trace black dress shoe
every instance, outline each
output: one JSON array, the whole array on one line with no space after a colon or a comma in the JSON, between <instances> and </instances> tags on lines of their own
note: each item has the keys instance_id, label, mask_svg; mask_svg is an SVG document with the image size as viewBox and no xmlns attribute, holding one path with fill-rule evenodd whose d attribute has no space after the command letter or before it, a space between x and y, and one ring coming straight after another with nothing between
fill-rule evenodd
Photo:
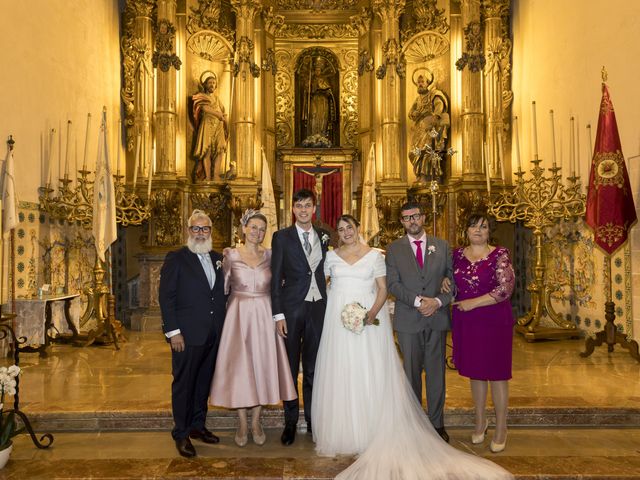
<instances>
[{"instance_id":1,"label":"black dress shoe","mask_svg":"<svg viewBox=\"0 0 640 480\"><path fill-rule=\"evenodd\" d=\"M281 436L281 441L283 445L287 446L293 444L295 440L296 430L296 426L295 424L293 425L286 425Z\"/></svg>"},{"instance_id":2,"label":"black dress shoe","mask_svg":"<svg viewBox=\"0 0 640 480\"><path fill-rule=\"evenodd\" d=\"M450 438L444 427L439 427L434 429L436 430L436 431L445 442L449 443Z\"/></svg>"},{"instance_id":3,"label":"black dress shoe","mask_svg":"<svg viewBox=\"0 0 640 480\"><path fill-rule=\"evenodd\" d=\"M312 434L312 425L310 421L308 422L307 423L307 434Z\"/></svg>"},{"instance_id":4,"label":"black dress shoe","mask_svg":"<svg viewBox=\"0 0 640 480\"><path fill-rule=\"evenodd\" d=\"M214 434L205 428L200 431L196 430L192 430L189 436L193 439L197 439L209 444L215 444L219 443L219 438Z\"/></svg>"},{"instance_id":5,"label":"black dress shoe","mask_svg":"<svg viewBox=\"0 0 640 480\"><path fill-rule=\"evenodd\" d=\"M180 455L188 458L196 456L196 451L188 437L183 439L176 439L175 441L176 447Z\"/></svg>"}]
</instances>

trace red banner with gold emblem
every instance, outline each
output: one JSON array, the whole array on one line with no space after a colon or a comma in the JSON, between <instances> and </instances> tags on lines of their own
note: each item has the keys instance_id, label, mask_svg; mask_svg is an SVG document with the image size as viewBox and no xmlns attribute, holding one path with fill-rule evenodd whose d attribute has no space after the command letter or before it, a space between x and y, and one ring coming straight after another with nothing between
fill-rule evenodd
<instances>
[{"instance_id":1,"label":"red banner with gold emblem","mask_svg":"<svg viewBox=\"0 0 640 480\"><path fill-rule=\"evenodd\" d=\"M629 179L621 146L614 109L607 86L603 83L596 139L590 172L585 219L587 224L593 229L595 241L607 254L611 254L626 242L629 230L637 219Z\"/></svg>"}]
</instances>

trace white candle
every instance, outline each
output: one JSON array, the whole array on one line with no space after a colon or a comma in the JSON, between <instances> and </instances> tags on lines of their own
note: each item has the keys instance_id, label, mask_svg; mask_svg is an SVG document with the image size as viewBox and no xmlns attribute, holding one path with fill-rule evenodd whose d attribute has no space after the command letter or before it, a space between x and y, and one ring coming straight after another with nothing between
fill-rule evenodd
<instances>
[{"instance_id":1,"label":"white candle","mask_svg":"<svg viewBox=\"0 0 640 480\"><path fill-rule=\"evenodd\" d=\"M589 149L588 157L590 160L591 161L594 152L593 151L592 141L591 130L591 126L589 123L586 128L587 128L588 133L588 137Z\"/></svg>"},{"instance_id":2,"label":"white candle","mask_svg":"<svg viewBox=\"0 0 640 480\"><path fill-rule=\"evenodd\" d=\"M489 197L491 192L490 179L489 163L488 158L487 144L485 143L484 142L483 150L486 175L486 180L487 190Z\"/></svg>"},{"instance_id":3,"label":"white candle","mask_svg":"<svg viewBox=\"0 0 640 480\"><path fill-rule=\"evenodd\" d=\"M570 117L569 122L569 172L566 172L570 174L573 167L573 159L576 153L574 149L575 145L574 141L573 140L573 117Z\"/></svg>"},{"instance_id":4,"label":"white candle","mask_svg":"<svg viewBox=\"0 0 640 480\"><path fill-rule=\"evenodd\" d=\"M551 129L552 149L552 156L553 166L555 169L556 165L556 152L555 131L554 118L554 114L553 110L550 110Z\"/></svg>"},{"instance_id":5,"label":"white candle","mask_svg":"<svg viewBox=\"0 0 640 480\"><path fill-rule=\"evenodd\" d=\"M64 174L65 178L68 178L69 174L69 158L70 140L71 120L68 120L67 125L66 139L65 160L65 167Z\"/></svg>"},{"instance_id":6,"label":"white candle","mask_svg":"<svg viewBox=\"0 0 640 480\"><path fill-rule=\"evenodd\" d=\"M61 145L62 141L61 132L61 121L59 122L58 139L58 179L62 178L62 157L61 153L62 149Z\"/></svg>"},{"instance_id":7,"label":"white candle","mask_svg":"<svg viewBox=\"0 0 640 480\"><path fill-rule=\"evenodd\" d=\"M579 122L576 122L575 138L576 144L575 150L576 160L575 167L576 165L576 176L579 177L580 175L580 160L579 133Z\"/></svg>"},{"instance_id":8,"label":"white candle","mask_svg":"<svg viewBox=\"0 0 640 480\"><path fill-rule=\"evenodd\" d=\"M85 172L87 169L88 146L89 142L89 135L90 129L91 115L92 114L88 113L87 118L87 123L85 141L84 149L83 164L82 168Z\"/></svg>"},{"instance_id":9,"label":"white candle","mask_svg":"<svg viewBox=\"0 0 640 480\"><path fill-rule=\"evenodd\" d=\"M121 119L118 119L118 128L116 145L117 153L117 171L116 175L120 177L120 161L121 139Z\"/></svg>"},{"instance_id":10,"label":"white candle","mask_svg":"<svg viewBox=\"0 0 640 480\"><path fill-rule=\"evenodd\" d=\"M519 142L518 121L518 118L519 117L515 116L513 122L513 126L515 137L515 151L517 163L518 171L521 171L520 149Z\"/></svg>"},{"instance_id":11,"label":"white candle","mask_svg":"<svg viewBox=\"0 0 640 480\"><path fill-rule=\"evenodd\" d=\"M135 190L137 179L139 165L139 161L141 146L141 135L139 132L136 138L136 149L135 160L133 176L133 189L135 192Z\"/></svg>"},{"instance_id":12,"label":"white candle","mask_svg":"<svg viewBox=\"0 0 640 480\"><path fill-rule=\"evenodd\" d=\"M500 130L499 130L497 134L498 148L499 162L502 175L503 185L505 182L505 164L503 160L503 151L502 134Z\"/></svg>"},{"instance_id":13,"label":"white candle","mask_svg":"<svg viewBox=\"0 0 640 480\"><path fill-rule=\"evenodd\" d=\"M575 123L573 115L570 119L570 164L571 176L575 176L575 159L576 155L575 146Z\"/></svg>"},{"instance_id":14,"label":"white candle","mask_svg":"<svg viewBox=\"0 0 640 480\"><path fill-rule=\"evenodd\" d=\"M78 140L77 135L74 130L75 153L74 166L74 177L77 182L78 174Z\"/></svg>"},{"instance_id":15,"label":"white candle","mask_svg":"<svg viewBox=\"0 0 640 480\"><path fill-rule=\"evenodd\" d=\"M45 156L44 135L41 131L40 136L40 154L41 156L40 161L41 165L41 169L40 173L41 177L40 181L47 180L44 178L45 162Z\"/></svg>"},{"instance_id":16,"label":"white candle","mask_svg":"<svg viewBox=\"0 0 640 480\"><path fill-rule=\"evenodd\" d=\"M150 202L151 198L152 179L153 173L153 171L152 173L154 161L153 160L155 152L155 148L152 144L151 155L151 156L149 160L148 169L148 187L147 194L148 202Z\"/></svg>"},{"instance_id":17,"label":"white candle","mask_svg":"<svg viewBox=\"0 0 640 480\"><path fill-rule=\"evenodd\" d=\"M532 100L532 133L533 149L534 159L538 159L538 154L537 131L536 108L536 102Z\"/></svg>"},{"instance_id":18,"label":"white candle","mask_svg":"<svg viewBox=\"0 0 640 480\"><path fill-rule=\"evenodd\" d=\"M51 129L49 137L48 161L48 168L47 185L50 186L52 179L52 173L53 167L52 169L53 157L53 147L55 136L55 129Z\"/></svg>"}]
</instances>

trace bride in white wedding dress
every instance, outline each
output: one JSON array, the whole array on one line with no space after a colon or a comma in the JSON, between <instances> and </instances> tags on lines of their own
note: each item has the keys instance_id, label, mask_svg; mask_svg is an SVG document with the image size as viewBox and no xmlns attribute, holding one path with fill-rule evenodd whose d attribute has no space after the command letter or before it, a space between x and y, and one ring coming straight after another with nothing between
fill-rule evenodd
<instances>
[{"instance_id":1,"label":"bride in white wedding dress","mask_svg":"<svg viewBox=\"0 0 640 480\"><path fill-rule=\"evenodd\" d=\"M312 405L313 438L319 455L358 454L357 460L335 478L367 480L482 479L513 479L510 473L488 460L459 451L442 440L433 427L416 398L403 370L395 345L386 300L386 268L382 254L359 241L357 220L349 215L344 215L338 219L337 228L342 245L339 249L327 252L325 263L325 274L330 280L324 327L316 362ZM354 333L343 326L341 315L344 306L356 301L369 310L369 321L379 319L380 325L367 325L361 333Z\"/></svg>"}]
</instances>

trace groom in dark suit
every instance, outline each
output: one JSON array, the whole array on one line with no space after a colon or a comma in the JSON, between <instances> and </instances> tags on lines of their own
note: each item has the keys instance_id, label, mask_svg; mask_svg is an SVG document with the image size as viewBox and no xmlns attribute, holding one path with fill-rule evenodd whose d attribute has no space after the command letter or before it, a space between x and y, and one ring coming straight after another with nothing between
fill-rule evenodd
<instances>
[{"instance_id":1,"label":"groom in dark suit","mask_svg":"<svg viewBox=\"0 0 640 480\"><path fill-rule=\"evenodd\" d=\"M393 325L403 357L405 372L420 403L422 399L422 371L425 370L428 416L439 435L448 443L449 437L444 427L443 413L445 398L445 353L447 332L450 328L449 307L452 297L451 293L441 293L442 282L445 277L452 281L452 262L449 245L446 241L426 234L423 227L425 217L419 204L408 202L401 207L401 222L407 234L388 246L386 258L388 290L396 299Z\"/></svg>"},{"instance_id":2,"label":"groom in dark suit","mask_svg":"<svg viewBox=\"0 0 640 480\"><path fill-rule=\"evenodd\" d=\"M163 330L171 346L172 358L172 404L174 423L172 435L179 453L187 458L197 454L189 438L198 439L206 443L218 443L219 439L205 427L208 399L220 337L226 312L222 263L222 255L212 250L211 239L211 220L206 213L200 210L194 210L188 222L188 239L187 246L167 254L161 270L159 290L159 300L162 316Z\"/></svg>"},{"instance_id":3,"label":"groom in dark suit","mask_svg":"<svg viewBox=\"0 0 640 480\"><path fill-rule=\"evenodd\" d=\"M301 355L302 356L304 417L307 423L307 431L311 433L311 407L313 382L317 352L322 332L326 302L326 284L323 269L329 241L328 233L313 227L312 218L316 208L314 194L309 190L303 189L296 192L293 197L293 213L295 217L295 225L273 233L271 268L272 272L271 289L272 311L278 334L284 337L294 384L298 393L298 374ZM299 414L299 404L297 399L283 402L284 406L285 427L280 440L285 445L290 445L294 442Z\"/></svg>"}]
</instances>

